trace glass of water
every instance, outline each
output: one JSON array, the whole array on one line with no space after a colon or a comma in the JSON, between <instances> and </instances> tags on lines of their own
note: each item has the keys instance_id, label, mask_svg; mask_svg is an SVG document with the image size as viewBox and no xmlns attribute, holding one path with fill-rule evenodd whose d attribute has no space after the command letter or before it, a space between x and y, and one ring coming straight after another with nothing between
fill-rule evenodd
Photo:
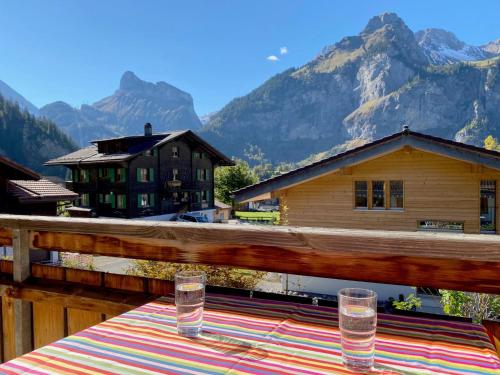
<instances>
[{"instance_id":1,"label":"glass of water","mask_svg":"<svg viewBox=\"0 0 500 375\"><path fill-rule=\"evenodd\" d=\"M175 300L177 316L177 329L179 335L187 337L196 337L200 335L202 330L203 316L203 311L205 299L205 294L206 274L202 271L182 271L175 274Z\"/></svg>"},{"instance_id":2,"label":"glass of water","mask_svg":"<svg viewBox=\"0 0 500 375\"><path fill-rule=\"evenodd\" d=\"M341 342L343 363L348 368L357 372L367 372L371 370L374 364L375 344L375 337L377 321L377 294L373 291L365 289L355 288L346 288L338 291L339 315L339 326L341 334Z\"/></svg>"}]
</instances>

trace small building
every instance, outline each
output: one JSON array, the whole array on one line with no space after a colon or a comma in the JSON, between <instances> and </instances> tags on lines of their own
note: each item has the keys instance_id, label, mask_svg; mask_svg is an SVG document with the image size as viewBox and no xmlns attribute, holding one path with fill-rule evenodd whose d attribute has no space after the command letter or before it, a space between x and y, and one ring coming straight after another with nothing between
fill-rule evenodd
<instances>
[{"instance_id":1,"label":"small building","mask_svg":"<svg viewBox=\"0 0 500 375\"><path fill-rule=\"evenodd\" d=\"M57 202L72 201L78 198L77 194L59 185L41 177L39 174L5 157L0 156L0 212L5 213L29 215L36 215L57 216Z\"/></svg>"},{"instance_id":2,"label":"small building","mask_svg":"<svg viewBox=\"0 0 500 375\"><path fill-rule=\"evenodd\" d=\"M280 202L280 221L282 225L360 229L396 230L401 231L443 231L461 233L499 233L499 209L500 153L412 131L406 128L402 131L351 150L322 160L234 192L235 202L246 202L277 198ZM413 290L403 286L359 283L303 277L290 275L285 284L292 290L325 294L334 294L344 286L370 287L386 298L391 295L397 300L399 294L408 295ZM427 312L439 307L439 299L427 295L421 296Z\"/></svg>"},{"instance_id":3,"label":"small building","mask_svg":"<svg viewBox=\"0 0 500 375\"><path fill-rule=\"evenodd\" d=\"M85 209L74 213L79 216L88 215L90 210L97 216L128 218L146 217L164 220L179 212L210 211L213 215L214 207L214 167L234 165L234 162L191 131L175 131L159 134L153 134L151 124L146 124L144 134L139 136L130 136L92 141L90 146L64 156L48 161L45 165L63 165L71 170L71 181L67 181L67 186L79 194L78 207Z\"/></svg>"},{"instance_id":4,"label":"small building","mask_svg":"<svg viewBox=\"0 0 500 375\"><path fill-rule=\"evenodd\" d=\"M226 222L231 219L232 206L231 206L220 201L216 199L215 198L214 204L215 202L215 220L213 221L220 222Z\"/></svg>"},{"instance_id":5,"label":"small building","mask_svg":"<svg viewBox=\"0 0 500 375\"><path fill-rule=\"evenodd\" d=\"M498 233L499 198L498 183L500 179L500 153L469 145L415 132L406 129L395 134L242 189L233 193L237 203L274 198L280 198L281 224L304 226L414 231L444 231L470 233Z\"/></svg>"}]
</instances>

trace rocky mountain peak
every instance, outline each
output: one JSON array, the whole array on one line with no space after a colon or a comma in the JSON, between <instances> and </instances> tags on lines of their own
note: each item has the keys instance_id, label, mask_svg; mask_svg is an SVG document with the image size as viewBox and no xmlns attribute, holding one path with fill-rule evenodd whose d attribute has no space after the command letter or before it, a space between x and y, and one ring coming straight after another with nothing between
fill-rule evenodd
<instances>
[{"instance_id":1,"label":"rocky mountain peak","mask_svg":"<svg viewBox=\"0 0 500 375\"><path fill-rule=\"evenodd\" d=\"M394 30L402 29L406 31L408 28L404 22L397 14L393 13L385 13L371 18L362 32L362 34L370 34L375 32L378 30L385 28L390 28Z\"/></svg>"},{"instance_id":2,"label":"rocky mountain peak","mask_svg":"<svg viewBox=\"0 0 500 375\"><path fill-rule=\"evenodd\" d=\"M127 71L121 76L119 88L121 90L128 91L140 89L143 87L146 82L138 78L134 73L130 71Z\"/></svg>"},{"instance_id":3,"label":"rocky mountain peak","mask_svg":"<svg viewBox=\"0 0 500 375\"><path fill-rule=\"evenodd\" d=\"M452 32L441 29L435 28L430 28L428 29L422 30L415 33L415 36L419 45L425 48L429 46L446 46L453 49L457 50L463 48L465 45L465 43L457 38Z\"/></svg>"}]
</instances>

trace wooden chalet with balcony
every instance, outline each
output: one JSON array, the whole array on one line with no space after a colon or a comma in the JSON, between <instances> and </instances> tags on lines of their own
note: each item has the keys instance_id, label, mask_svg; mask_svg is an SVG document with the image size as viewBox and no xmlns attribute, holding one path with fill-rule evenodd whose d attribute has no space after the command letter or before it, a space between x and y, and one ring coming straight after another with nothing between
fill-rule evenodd
<instances>
[{"instance_id":1,"label":"wooden chalet with balcony","mask_svg":"<svg viewBox=\"0 0 500 375\"><path fill-rule=\"evenodd\" d=\"M411 131L406 127L403 131L297 169L234 192L236 202L247 202L279 197L282 223L289 225L324 227L416 231L447 231L469 233L499 233L499 211L500 153Z\"/></svg>"},{"instance_id":2,"label":"wooden chalet with balcony","mask_svg":"<svg viewBox=\"0 0 500 375\"><path fill-rule=\"evenodd\" d=\"M234 165L232 161L191 131L176 131L160 134L153 134L151 125L146 123L144 135L123 137L93 141L92 145L67 155L48 161L45 165L63 165L71 169L72 180L66 184L81 196L78 202L80 210L92 211L97 216L129 218L174 214L180 212L198 211L214 208L214 167Z\"/></svg>"}]
</instances>

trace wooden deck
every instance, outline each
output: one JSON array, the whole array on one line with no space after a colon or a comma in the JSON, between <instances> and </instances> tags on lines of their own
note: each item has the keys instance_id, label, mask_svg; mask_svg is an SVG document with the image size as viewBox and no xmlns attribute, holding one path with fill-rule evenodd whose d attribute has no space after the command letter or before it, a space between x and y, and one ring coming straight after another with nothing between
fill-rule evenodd
<instances>
[{"instance_id":1,"label":"wooden deck","mask_svg":"<svg viewBox=\"0 0 500 375\"><path fill-rule=\"evenodd\" d=\"M14 262L0 261L0 290L2 297L2 360L5 361L142 304L159 296L172 292L172 284L167 281L70 269L29 263L29 249L50 250L173 262L221 265L276 272L364 281L462 290L500 294L500 237L493 235L471 235L440 233L424 233L282 227L257 227L253 226L87 219L0 215L0 245L14 246ZM489 323L492 334L498 335L498 323Z\"/></svg>"}]
</instances>

